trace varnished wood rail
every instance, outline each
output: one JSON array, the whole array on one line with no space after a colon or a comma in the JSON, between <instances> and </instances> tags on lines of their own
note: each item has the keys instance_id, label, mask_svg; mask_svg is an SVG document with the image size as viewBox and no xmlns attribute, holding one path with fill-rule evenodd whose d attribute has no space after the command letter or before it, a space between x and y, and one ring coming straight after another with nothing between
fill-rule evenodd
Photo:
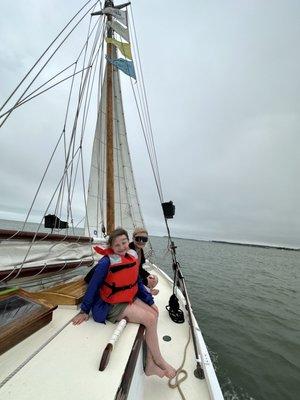
<instances>
[{"instance_id":1,"label":"varnished wood rail","mask_svg":"<svg viewBox=\"0 0 300 400\"><path fill-rule=\"evenodd\" d=\"M127 399L134 373L136 366L139 353L144 340L145 327L141 324L132 347L131 353L130 354L123 374L121 383L119 387L114 400L123 400Z\"/></svg>"}]
</instances>

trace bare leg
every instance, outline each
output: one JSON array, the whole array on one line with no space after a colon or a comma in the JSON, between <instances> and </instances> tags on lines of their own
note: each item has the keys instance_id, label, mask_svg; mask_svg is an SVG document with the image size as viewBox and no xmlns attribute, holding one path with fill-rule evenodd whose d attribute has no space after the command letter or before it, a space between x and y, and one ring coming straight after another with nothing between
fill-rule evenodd
<instances>
[{"instance_id":1,"label":"bare leg","mask_svg":"<svg viewBox=\"0 0 300 400\"><path fill-rule=\"evenodd\" d=\"M165 361L160 352L157 331L157 315L156 311L152 309L140 300L136 299L132 304L128 305L120 317L120 319L125 317L131 322L143 324L146 328L146 332L145 337L148 349L150 353L148 361L150 362L149 369L147 364L146 370L148 374L153 373L159 376L161 375L160 370L163 370L164 372L164 376L171 377L175 376L176 370L170 365ZM152 365L151 358L154 360ZM159 370L156 369L157 366Z\"/></svg>"},{"instance_id":2,"label":"bare leg","mask_svg":"<svg viewBox=\"0 0 300 400\"><path fill-rule=\"evenodd\" d=\"M151 352L148 347L147 352L146 364L145 373L147 376L156 375L162 378L163 377L165 376L165 370L156 365L153 359ZM150 307L145 303L141 301L140 305L144 310L146 312L152 312L154 316L157 316L157 311L153 309L155 308Z\"/></svg>"}]
</instances>

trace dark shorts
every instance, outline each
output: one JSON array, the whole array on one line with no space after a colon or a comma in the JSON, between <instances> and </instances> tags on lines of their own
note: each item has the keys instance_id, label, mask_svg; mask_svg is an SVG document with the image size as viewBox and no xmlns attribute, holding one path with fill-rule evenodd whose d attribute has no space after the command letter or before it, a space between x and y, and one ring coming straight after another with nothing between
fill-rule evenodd
<instances>
[{"instance_id":1,"label":"dark shorts","mask_svg":"<svg viewBox=\"0 0 300 400\"><path fill-rule=\"evenodd\" d=\"M117 304L112 304L110 307L110 309L106 319L111 322L114 323L115 323L120 320L119 318L129 303L119 303Z\"/></svg>"}]
</instances>

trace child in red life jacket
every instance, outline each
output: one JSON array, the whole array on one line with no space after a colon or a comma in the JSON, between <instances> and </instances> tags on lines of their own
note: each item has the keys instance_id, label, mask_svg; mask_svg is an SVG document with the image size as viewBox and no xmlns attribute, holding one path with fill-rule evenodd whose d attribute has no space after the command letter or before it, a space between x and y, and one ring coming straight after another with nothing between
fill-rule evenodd
<instances>
[{"instance_id":1,"label":"child in red life jacket","mask_svg":"<svg viewBox=\"0 0 300 400\"><path fill-rule=\"evenodd\" d=\"M108 241L109 246L104 257L98 263L90 281L81 305L81 312L73 318L73 324L76 325L88 320L90 311L91 311L95 321L104 323L106 319L114 323L126 317L129 322L143 324L146 328L146 334L145 336L148 349L146 367L145 371L146 375L157 375L161 377L171 377L175 376L176 370L165 361L160 352L157 333L158 308L154 303L152 295L147 290L139 277L139 266L137 255L135 251L129 249L129 240L127 232L123 229L119 228L112 232Z\"/></svg>"}]
</instances>

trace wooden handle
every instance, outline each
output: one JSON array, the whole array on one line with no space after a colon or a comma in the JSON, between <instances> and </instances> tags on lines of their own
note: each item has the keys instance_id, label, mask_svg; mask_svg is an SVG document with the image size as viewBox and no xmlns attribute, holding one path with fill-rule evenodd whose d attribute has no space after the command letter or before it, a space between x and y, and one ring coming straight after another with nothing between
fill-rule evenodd
<instances>
[{"instance_id":1,"label":"wooden handle","mask_svg":"<svg viewBox=\"0 0 300 400\"><path fill-rule=\"evenodd\" d=\"M108 343L103 352L102 357L100 362L99 371L104 371L109 361L110 357L110 355L113 349L113 345L110 343Z\"/></svg>"},{"instance_id":2,"label":"wooden handle","mask_svg":"<svg viewBox=\"0 0 300 400\"><path fill-rule=\"evenodd\" d=\"M110 355L113 349L115 344L119 338L123 331L126 326L127 322L126 318L125 318L120 321L119 322L117 327L114 331L112 336L109 342L105 348L103 352L102 357L100 362L99 371L103 371L106 367L109 361L110 357Z\"/></svg>"}]
</instances>

